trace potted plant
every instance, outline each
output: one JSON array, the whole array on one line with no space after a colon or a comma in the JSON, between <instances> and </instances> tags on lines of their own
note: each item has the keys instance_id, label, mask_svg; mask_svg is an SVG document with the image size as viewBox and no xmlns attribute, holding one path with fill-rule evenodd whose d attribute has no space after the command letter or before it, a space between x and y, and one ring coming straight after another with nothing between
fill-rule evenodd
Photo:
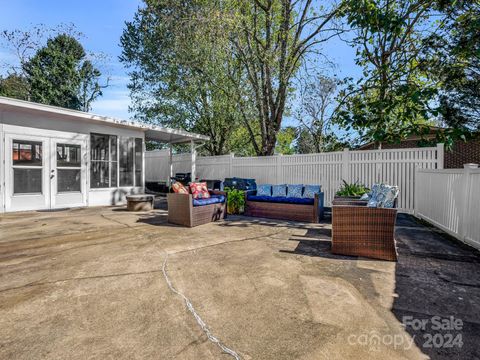
<instances>
[{"instance_id":1,"label":"potted plant","mask_svg":"<svg viewBox=\"0 0 480 360\"><path fill-rule=\"evenodd\" d=\"M356 201L361 202L360 198L365 194L369 193L371 190L364 185L357 182L353 183L347 183L344 179L343 184L340 189L336 193L333 202L335 204ZM368 201L364 201L365 203Z\"/></svg>"},{"instance_id":2,"label":"potted plant","mask_svg":"<svg viewBox=\"0 0 480 360\"><path fill-rule=\"evenodd\" d=\"M244 211L245 203L245 199L244 192L240 190L226 187L228 188L224 189L227 195L227 213L230 214L242 214Z\"/></svg>"}]
</instances>

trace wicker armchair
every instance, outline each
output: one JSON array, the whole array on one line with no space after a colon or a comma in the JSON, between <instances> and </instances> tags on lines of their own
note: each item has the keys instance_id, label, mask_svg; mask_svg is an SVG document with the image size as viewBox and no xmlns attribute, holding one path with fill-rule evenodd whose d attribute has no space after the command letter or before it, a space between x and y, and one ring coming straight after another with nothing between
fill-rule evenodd
<instances>
[{"instance_id":1,"label":"wicker armchair","mask_svg":"<svg viewBox=\"0 0 480 360\"><path fill-rule=\"evenodd\" d=\"M218 203L200 206L193 206L193 199L192 194L187 194L171 193L167 194L168 210L168 222L174 224L190 227L193 227L226 218L226 194L225 192L214 190L210 190L210 195L225 195L225 201L222 203Z\"/></svg>"},{"instance_id":2,"label":"wicker armchair","mask_svg":"<svg viewBox=\"0 0 480 360\"><path fill-rule=\"evenodd\" d=\"M397 256L395 246L394 232L397 210L396 208L372 208L357 204L351 203L352 204L336 205L332 206L332 253L337 254L359 256L392 261L397 261Z\"/></svg>"}]
</instances>

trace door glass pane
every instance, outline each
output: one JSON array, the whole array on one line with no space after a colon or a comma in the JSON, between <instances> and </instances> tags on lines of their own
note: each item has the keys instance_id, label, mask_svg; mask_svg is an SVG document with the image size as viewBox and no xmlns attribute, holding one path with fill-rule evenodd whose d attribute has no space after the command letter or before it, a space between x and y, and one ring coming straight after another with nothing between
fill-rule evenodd
<instances>
[{"instance_id":1,"label":"door glass pane","mask_svg":"<svg viewBox=\"0 0 480 360\"><path fill-rule=\"evenodd\" d=\"M13 181L14 189L14 194L38 193L42 193L42 168L36 169L13 168L14 178L14 183Z\"/></svg>"},{"instance_id":2,"label":"door glass pane","mask_svg":"<svg viewBox=\"0 0 480 360\"><path fill-rule=\"evenodd\" d=\"M143 144L143 140L140 138L136 138L135 141L135 186L143 186L142 181L142 158Z\"/></svg>"},{"instance_id":3,"label":"door glass pane","mask_svg":"<svg viewBox=\"0 0 480 360\"><path fill-rule=\"evenodd\" d=\"M119 153L120 157L119 162L119 174L120 186L133 186L134 179L133 178L133 166L134 154L133 139L129 138L121 138L120 141Z\"/></svg>"},{"instance_id":4,"label":"door glass pane","mask_svg":"<svg viewBox=\"0 0 480 360\"><path fill-rule=\"evenodd\" d=\"M13 140L12 153L12 157L13 165L38 166L42 166L42 142L27 141L21 140Z\"/></svg>"},{"instance_id":5,"label":"door glass pane","mask_svg":"<svg viewBox=\"0 0 480 360\"><path fill-rule=\"evenodd\" d=\"M81 167L81 145L57 144L57 167Z\"/></svg>"},{"instance_id":6,"label":"door glass pane","mask_svg":"<svg viewBox=\"0 0 480 360\"><path fill-rule=\"evenodd\" d=\"M109 180L109 163L102 161L91 161L91 169L90 184L91 188L106 188L110 187Z\"/></svg>"},{"instance_id":7,"label":"door glass pane","mask_svg":"<svg viewBox=\"0 0 480 360\"><path fill-rule=\"evenodd\" d=\"M57 192L81 192L81 169L58 169L57 186Z\"/></svg>"}]
</instances>

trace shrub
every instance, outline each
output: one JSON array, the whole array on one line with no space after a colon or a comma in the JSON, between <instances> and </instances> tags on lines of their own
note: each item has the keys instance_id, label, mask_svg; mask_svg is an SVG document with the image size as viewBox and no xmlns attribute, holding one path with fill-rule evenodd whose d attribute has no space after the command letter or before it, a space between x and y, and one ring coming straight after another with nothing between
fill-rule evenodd
<instances>
[{"instance_id":1,"label":"shrub","mask_svg":"<svg viewBox=\"0 0 480 360\"><path fill-rule=\"evenodd\" d=\"M353 183L347 183L344 179L342 187L336 192L336 196L353 197L361 196L370 191L371 190L364 185L357 182Z\"/></svg>"}]
</instances>

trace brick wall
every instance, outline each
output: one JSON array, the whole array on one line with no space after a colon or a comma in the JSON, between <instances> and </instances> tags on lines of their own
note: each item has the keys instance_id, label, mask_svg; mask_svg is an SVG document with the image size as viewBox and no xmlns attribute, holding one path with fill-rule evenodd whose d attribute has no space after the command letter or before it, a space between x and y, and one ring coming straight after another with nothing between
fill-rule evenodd
<instances>
[{"instance_id":1,"label":"brick wall","mask_svg":"<svg viewBox=\"0 0 480 360\"><path fill-rule=\"evenodd\" d=\"M480 164L480 136L467 142L460 141L456 141L451 151L445 149L444 160L444 168L463 168L463 164L470 163L475 163ZM391 149L414 148L418 147L418 140L405 140L400 143L382 144L382 149ZM375 149L374 144L370 144L362 148L361 150L370 150Z\"/></svg>"},{"instance_id":2,"label":"brick wall","mask_svg":"<svg viewBox=\"0 0 480 360\"><path fill-rule=\"evenodd\" d=\"M468 141L469 142L458 141L455 143L451 152L447 150L445 151L444 164L444 168L463 168L463 165L467 163L475 163L480 164L480 138L479 138Z\"/></svg>"}]
</instances>

